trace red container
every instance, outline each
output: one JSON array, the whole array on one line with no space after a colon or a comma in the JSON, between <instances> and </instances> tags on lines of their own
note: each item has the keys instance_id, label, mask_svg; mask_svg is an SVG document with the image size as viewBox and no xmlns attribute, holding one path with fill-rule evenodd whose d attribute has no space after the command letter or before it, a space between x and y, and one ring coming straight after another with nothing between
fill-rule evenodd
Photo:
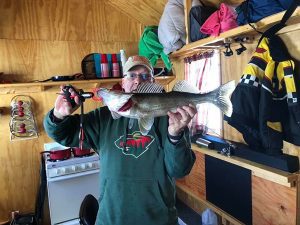
<instances>
[{"instance_id":1,"label":"red container","mask_svg":"<svg viewBox=\"0 0 300 225\"><path fill-rule=\"evenodd\" d=\"M85 156L91 154L91 149L82 149L82 151L79 147L76 147L72 148L73 153L75 157Z\"/></svg>"},{"instance_id":2,"label":"red container","mask_svg":"<svg viewBox=\"0 0 300 225\"><path fill-rule=\"evenodd\" d=\"M47 151L41 152L44 153L49 153L50 160L62 160L69 159L71 156L71 148L67 148L69 149L59 150Z\"/></svg>"},{"instance_id":3,"label":"red container","mask_svg":"<svg viewBox=\"0 0 300 225\"><path fill-rule=\"evenodd\" d=\"M117 59L117 55L116 54L112 54L112 76L115 77L120 77L120 73L119 64Z\"/></svg>"},{"instance_id":4,"label":"red container","mask_svg":"<svg viewBox=\"0 0 300 225\"><path fill-rule=\"evenodd\" d=\"M109 66L107 56L106 54L101 54L101 78L105 78L109 77Z\"/></svg>"}]
</instances>

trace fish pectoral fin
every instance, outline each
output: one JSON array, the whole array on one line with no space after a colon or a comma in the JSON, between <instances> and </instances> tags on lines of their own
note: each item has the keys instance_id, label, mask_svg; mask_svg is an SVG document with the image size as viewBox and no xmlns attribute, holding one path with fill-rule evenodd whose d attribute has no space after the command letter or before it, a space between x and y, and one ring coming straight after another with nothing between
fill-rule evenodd
<instances>
[{"instance_id":1,"label":"fish pectoral fin","mask_svg":"<svg viewBox=\"0 0 300 225\"><path fill-rule=\"evenodd\" d=\"M111 110L111 114L113 118L114 119L118 119L122 116L116 112L112 111Z\"/></svg>"},{"instance_id":2,"label":"fish pectoral fin","mask_svg":"<svg viewBox=\"0 0 300 225\"><path fill-rule=\"evenodd\" d=\"M154 118L152 117L143 117L145 118L140 118L138 121L140 131L142 134L143 135L147 135L151 128L154 122Z\"/></svg>"}]
</instances>

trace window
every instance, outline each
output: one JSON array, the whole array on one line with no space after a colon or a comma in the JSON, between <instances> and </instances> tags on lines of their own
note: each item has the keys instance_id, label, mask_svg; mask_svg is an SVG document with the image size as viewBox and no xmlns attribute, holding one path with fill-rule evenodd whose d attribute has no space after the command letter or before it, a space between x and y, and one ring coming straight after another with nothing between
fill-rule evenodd
<instances>
[{"instance_id":1,"label":"window","mask_svg":"<svg viewBox=\"0 0 300 225\"><path fill-rule=\"evenodd\" d=\"M220 63L220 53L217 49L213 51L199 54L188 57L184 59L185 67L185 78L191 85L195 86L199 89L201 93L206 93L215 89L220 86L221 82ZM207 129L207 133L213 135L217 136L221 136L222 128L222 113L215 105L207 103L199 105L197 114L194 118L192 122L192 134L195 134L197 130L202 129Z\"/></svg>"}]
</instances>

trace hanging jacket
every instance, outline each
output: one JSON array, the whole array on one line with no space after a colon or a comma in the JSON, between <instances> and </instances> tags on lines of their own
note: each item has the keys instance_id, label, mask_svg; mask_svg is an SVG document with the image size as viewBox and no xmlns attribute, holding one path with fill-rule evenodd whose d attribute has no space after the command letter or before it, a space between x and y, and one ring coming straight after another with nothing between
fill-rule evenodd
<instances>
[{"instance_id":1,"label":"hanging jacket","mask_svg":"<svg viewBox=\"0 0 300 225\"><path fill-rule=\"evenodd\" d=\"M244 139L251 148L272 155L282 154L283 140L292 143L296 145L300 145L300 109L295 80L299 80L295 73L295 65L284 43L276 33L285 26L287 21L291 16L299 4L300 0L294 0L283 16L280 22L274 25L263 33L258 43L256 50L244 71L239 83L232 95L231 99L233 106L233 115L229 118L225 116L225 120L243 134Z\"/></svg>"},{"instance_id":2,"label":"hanging jacket","mask_svg":"<svg viewBox=\"0 0 300 225\"><path fill-rule=\"evenodd\" d=\"M185 45L186 39L185 17L184 16L184 0L169 0L166 4L162 15L159 22L158 31L158 37L161 44L163 45L165 54L168 54L179 49L184 45Z\"/></svg>"},{"instance_id":3,"label":"hanging jacket","mask_svg":"<svg viewBox=\"0 0 300 225\"><path fill-rule=\"evenodd\" d=\"M156 65L158 59L161 57L167 69L170 71L172 67L169 57L169 56L164 53L162 44L160 43L157 35L157 31L158 27L156 26L147 26L144 30L138 45L139 49L139 55L147 57L153 67Z\"/></svg>"},{"instance_id":4,"label":"hanging jacket","mask_svg":"<svg viewBox=\"0 0 300 225\"><path fill-rule=\"evenodd\" d=\"M300 114L299 101L297 95L294 74L295 65L288 52L282 40L276 35L271 38L263 37L250 61L244 70L243 75L231 98L233 105L233 114L231 118L225 117L229 124L234 127L242 133L245 141L253 148L273 155L280 154L283 146L283 139L296 145L300 145Z\"/></svg>"}]
</instances>

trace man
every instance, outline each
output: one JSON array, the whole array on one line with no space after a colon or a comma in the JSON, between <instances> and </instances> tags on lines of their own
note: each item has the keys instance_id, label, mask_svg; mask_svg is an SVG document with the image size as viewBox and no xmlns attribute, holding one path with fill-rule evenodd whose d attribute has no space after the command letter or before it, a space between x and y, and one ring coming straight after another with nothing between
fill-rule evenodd
<instances>
[{"instance_id":1,"label":"man","mask_svg":"<svg viewBox=\"0 0 300 225\"><path fill-rule=\"evenodd\" d=\"M175 178L183 177L189 173L195 161L195 156L190 148L188 124L196 113L195 106L190 105L177 109L177 113L168 112L168 116L155 118L155 122L147 135L143 136L139 131L137 120L133 120L133 125L129 126L129 118L122 117L118 119L113 119L111 113L107 107L102 107L84 115L85 147L92 148L99 153L101 166L100 173L100 187L99 208L96 225L178 225L178 220L175 205ZM47 114L44 121L45 130L52 139L66 146L78 146L79 122L79 115L71 115L77 107L73 108L60 94L56 100L54 109ZM154 82L153 69L146 57L134 56L128 59L123 68L124 76L122 80L122 87L125 92L133 92L141 82ZM78 97L74 99L78 104ZM74 90L69 91L74 95Z\"/></svg>"}]
</instances>

